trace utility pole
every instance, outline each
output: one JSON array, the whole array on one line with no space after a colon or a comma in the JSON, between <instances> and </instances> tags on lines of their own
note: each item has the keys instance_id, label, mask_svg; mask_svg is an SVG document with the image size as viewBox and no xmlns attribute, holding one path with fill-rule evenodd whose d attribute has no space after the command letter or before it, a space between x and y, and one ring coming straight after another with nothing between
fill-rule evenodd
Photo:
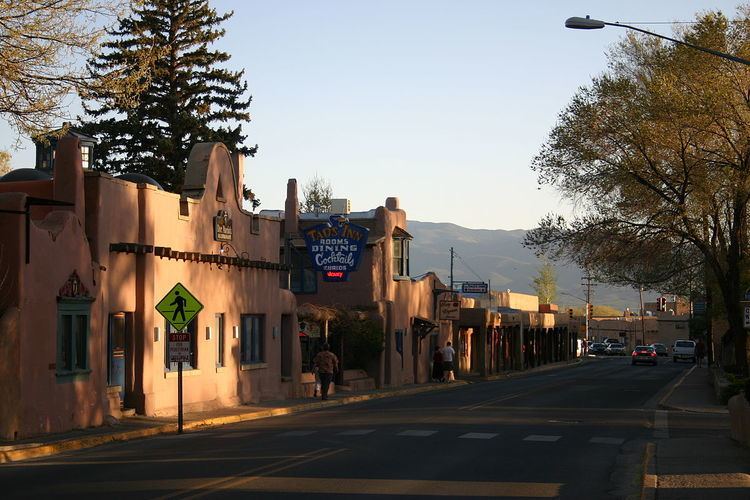
<instances>
[{"instance_id":1,"label":"utility pole","mask_svg":"<svg viewBox=\"0 0 750 500\"><path fill-rule=\"evenodd\" d=\"M597 285L593 284L592 285L593 277L587 274L581 278L585 281L581 284L586 287L586 293L585 326L585 340L589 340L590 313L591 295L591 291L592 287Z\"/></svg>"},{"instance_id":2,"label":"utility pole","mask_svg":"<svg viewBox=\"0 0 750 500\"><path fill-rule=\"evenodd\" d=\"M454 249L452 246L450 249L450 288L452 293L454 290L454 277L453 273L454 263Z\"/></svg>"},{"instance_id":3,"label":"utility pole","mask_svg":"<svg viewBox=\"0 0 750 500\"><path fill-rule=\"evenodd\" d=\"M646 345L645 340L645 325L644 314L643 291L643 286L639 286L640 306L640 311L642 331L642 344L640 345Z\"/></svg>"}]
</instances>

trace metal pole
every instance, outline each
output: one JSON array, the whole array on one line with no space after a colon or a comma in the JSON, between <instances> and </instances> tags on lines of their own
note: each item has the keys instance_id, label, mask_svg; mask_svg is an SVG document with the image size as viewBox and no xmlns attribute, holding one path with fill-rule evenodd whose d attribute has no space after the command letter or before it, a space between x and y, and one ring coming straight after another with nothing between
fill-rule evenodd
<instances>
[{"instance_id":1,"label":"metal pole","mask_svg":"<svg viewBox=\"0 0 750 500\"><path fill-rule=\"evenodd\" d=\"M450 288L452 293L454 289L454 277L453 273L454 259L454 250L452 246L450 249Z\"/></svg>"},{"instance_id":2,"label":"metal pole","mask_svg":"<svg viewBox=\"0 0 750 500\"><path fill-rule=\"evenodd\" d=\"M183 364L181 360L178 363L178 434L181 434L183 431Z\"/></svg>"},{"instance_id":3,"label":"metal pole","mask_svg":"<svg viewBox=\"0 0 750 500\"><path fill-rule=\"evenodd\" d=\"M645 336L645 323L644 314L643 291L643 286L639 286L640 306L640 311L642 331L642 345L646 345Z\"/></svg>"}]
</instances>

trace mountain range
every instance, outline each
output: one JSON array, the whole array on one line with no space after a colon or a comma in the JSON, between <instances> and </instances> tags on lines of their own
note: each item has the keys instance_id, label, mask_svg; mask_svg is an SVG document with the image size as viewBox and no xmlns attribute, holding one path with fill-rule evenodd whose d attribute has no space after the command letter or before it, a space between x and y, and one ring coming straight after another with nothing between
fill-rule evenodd
<instances>
[{"instance_id":1,"label":"mountain range","mask_svg":"<svg viewBox=\"0 0 750 500\"><path fill-rule=\"evenodd\" d=\"M410 270L413 277L429 271L435 272L446 285L450 282L450 247L454 248L454 281L489 281L493 290L510 290L515 292L535 294L531 285L542 263L531 250L521 245L527 230L491 230L466 228L450 223L439 223L408 221L408 231L414 238L410 244ZM582 284L583 271L576 266L552 262L557 274L558 296L556 302L561 308L584 306L585 288ZM623 310L627 307L637 311L639 302L638 291L632 288L614 287L597 283L592 289L592 303L596 305L606 305Z\"/></svg>"}]
</instances>

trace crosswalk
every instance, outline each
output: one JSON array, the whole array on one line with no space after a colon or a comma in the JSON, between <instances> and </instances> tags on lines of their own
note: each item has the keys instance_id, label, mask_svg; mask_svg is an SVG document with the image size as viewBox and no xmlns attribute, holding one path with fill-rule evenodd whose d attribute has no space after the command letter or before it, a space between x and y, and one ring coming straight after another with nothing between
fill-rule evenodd
<instances>
[{"instance_id":1,"label":"crosswalk","mask_svg":"<svg viewBox=\"0 0 750 500\"><path fill-rule=\"evenodd\" d=\"M499 433L485 432L461 432L430 429L405 429L397 431L381 431L369 428L332 431L333 435L343 437L351 437L364 436L380 432L381 435L385 433L399 437L410 438L428 438L440 434L444 437L466 440L479 440L490 441L498 438L508 440L507 436L501 438ZM519 439L524 442L535 443L554 443L572 439L580 441L580 436L572 436L531 434ZM589 444L609 445L622 445L627 439L613 436L592 436L585 439ZM275 436L284 438L297 437L305 437L317 434L331 433L331 429L321 430L292 430L279 433ZM244 437L254 433L239 432L241 433L223 433L213 436L222 439L227 439ZM519 437L514 436L517 440Z\"/></svg>"}]
</instances>

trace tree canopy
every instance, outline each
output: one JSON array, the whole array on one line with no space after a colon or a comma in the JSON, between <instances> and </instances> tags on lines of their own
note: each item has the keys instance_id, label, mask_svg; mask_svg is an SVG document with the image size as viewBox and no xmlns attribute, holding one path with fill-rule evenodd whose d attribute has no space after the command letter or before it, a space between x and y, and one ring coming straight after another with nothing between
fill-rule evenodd
<instances>
[{"instance_id":1,"label":"tree canopy","mask_svg":"<svg viewBox=\"0 0 750 500\"><path fill-rule=\"evenodd\" d=\"M556 300L557 294L557 278L555 270L551 263L546 261L539 266L537 276L534 277L531 285L539 297L540 303L547 304L551 304Z\"/></svg>"},{"instance_id":2,"label":"tree canopy","mask_svg":"<svg viewBox=\"0 0 750 500\"><path fill-rule=\"evenodd\" d=\"M232 151L254 156L257 148L244 145L243 123L250 121L249 109L251 97L246 95L247 83L243 81L244 71L231 71L223 66L230 60L230 54L210 48L226 31L220 26L232 16L232 12L219 15L206 0L154 0L135 7L130 15L121 19L117 27L109 31L102 53L89 61L93 75L104 77L129 66L140 66L151 60L149 76L142 79L143 87L136 102L125 105L113 99L106 89L93 95L93 100L83 102L89 120L82 129L100 139L95 167L112 173L135 172L151 176L169 190L178 191L182 188L187 161L192 145L201 142L222 142Z\"/></svg>"},{"instance_id":3,"label":"tree canopy","mask_svg":"<svg viewBox=\"0 0 750 500\"><path fill-rule=\"evenodd\" d=\"M747 271L747 211L750 193L750 67L657 39L630 34L611 51L609 70L577 93L563 113L531 167L538 172L540 183L553 185L566 197L575 201L579 212L571 221L552 215L543 219L537 229L530 231L524 243L556 258L569 259L608 278L627 277L650 280L653 286L702 267L714 278L731 327L727 337L735 340L736 365L747 372L746 341L739 304ZM733 23L719 12L706 12L678 33L686 42L746 58L750 55L750 7L741 7ZM634 271L630 277L625 271L629 265Z\"/></svg>"}]
</instances>

